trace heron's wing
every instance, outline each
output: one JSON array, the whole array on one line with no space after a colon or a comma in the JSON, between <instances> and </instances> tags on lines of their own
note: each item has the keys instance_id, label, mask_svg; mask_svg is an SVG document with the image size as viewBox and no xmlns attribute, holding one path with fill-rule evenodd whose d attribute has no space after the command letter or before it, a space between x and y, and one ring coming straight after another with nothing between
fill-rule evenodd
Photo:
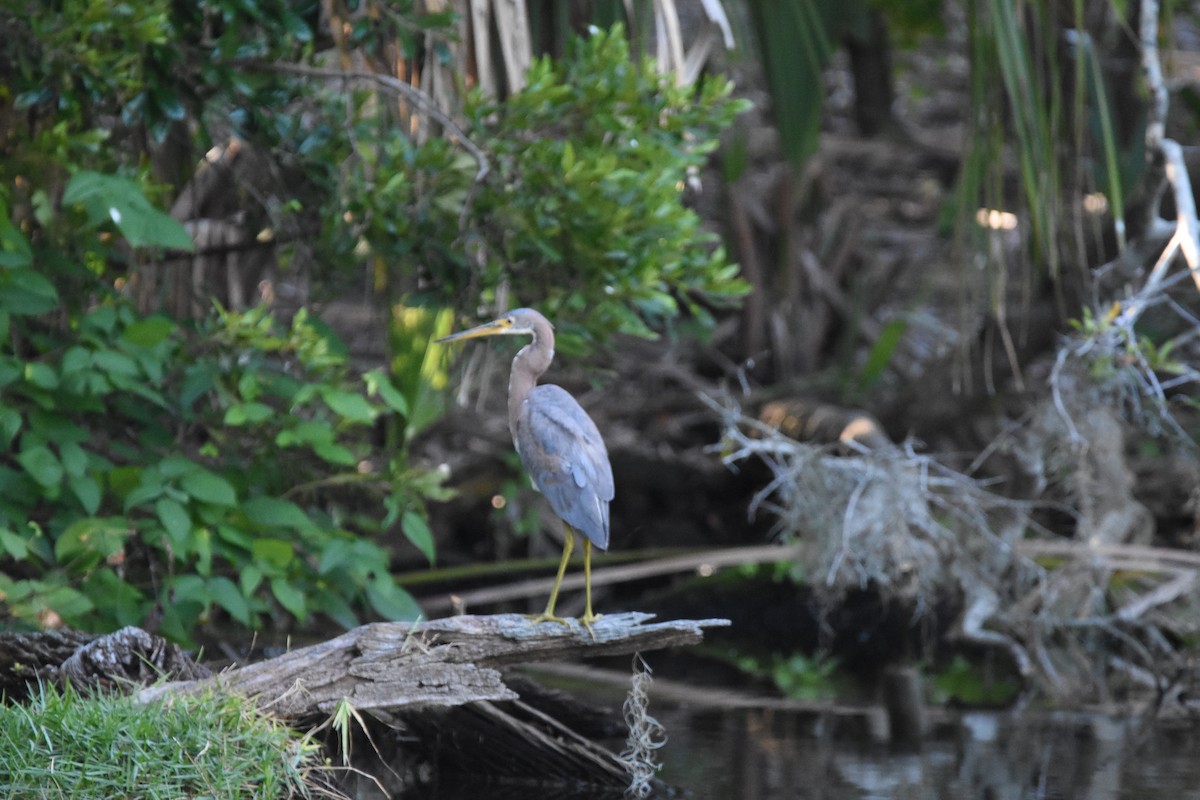
<instances>
[{"instance_id":1,"label":"heron's wing","mask_svg":"<svg viewBox=\"0 0 1200 800\"><path fill-rule=\"evenodd\" d=\"M553 385L541 385L534 388L522 407L517 426L516 445L524 465L539 490L545 495L556 514L601 549L607 549L609 536L609 503L614 495L614 482L606 448L596 425L572 396L560 387Z\"/></svg>"}]
</instances>

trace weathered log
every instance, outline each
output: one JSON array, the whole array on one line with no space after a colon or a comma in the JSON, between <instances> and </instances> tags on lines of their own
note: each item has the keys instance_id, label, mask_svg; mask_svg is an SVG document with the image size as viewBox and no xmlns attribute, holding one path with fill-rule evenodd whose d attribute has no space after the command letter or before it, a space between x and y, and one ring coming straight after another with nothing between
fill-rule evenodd
<instances>
[{"instance_id":1,"label":"weathered log","mask_svg":"<svg viewBox=\"0 0 1200 800\"><path fill-rule=\"evenodd\" d=\"M254 700L265 711L308 727L346 700L356 711L355 717L383 766L363 764L357 774L391 775L398 790L420 783L414 776L431 774L544 786L588 785L617 790L628 783L619 759L560 719L578 716L555 706L554 697L517 675L504 676L500 668L514 664L633 653L700 642L704 628L729 625L722 619L650 622L651 613L623 613L603 616L589 631L574 621L569 625L533 621L520 615L462 616L416 623L376 623L357 628L325 642L295 650L275 658L208 676L174 645L134 627L91 639L84 634L52 632L0 638L0 664L8 663L13 689L32 679L68 679L78 685L134 685L150 681L157 672L189 679L149 686L134 695L146 703L174 694L209 691L236 692ZM381 722L393 731L374 728Z\"/></svg>"},{"instance_id":2,"label":"weathered log","mask_svg":"<svg viewBox=\"0 0 1200 800\"><path fill-rule=\"evenodd\" d=\"M59 669L62 663L92 637L71 629L40 632L0 632L0 690L5 698L19 701L28 696L30 686L36 686L39 682L52 684L57 682Z\"/></svg>"},{"instance_id":3,"label":"weathered log","mask_svg":"<svg viewBox=\"0 0 1200 800\"><path fill-rule=\"evenodd\" d=\"M23 700L37 683L56 684L68 681L77 687L108 687L151 683L165 676L181 679L197 679L209 676L209 671L196 663L176 645L135 627L127 627L100 637L68 629L27 632L0 632L0 692L9 700Z\"/></svg>"},{"instance_id":4,"label":"weathered log","mask_svg":"<svg viewBox=\"0 0 1200 800\"><path fill-rule=\"evenodd\" d=\"M414 710L435 706L453 707L480 701L515 700L518 695L504 683L498 668L509 664L626 654L700 642L703 628L729 625L728 620L680 620L646 624L652 614L632 612L602 616L593 626L594 636L576 622L568 626L550 622L536 623L521 615L463 616L412 623L377 623L361 626L323 643L302 648L269 660L233 669L207 679L162 684L141 690L137 697L150 702L169 694L202 691L212 688L243 694L280 717L291 718L330 713L343 699L359 710Z\"/></svg>"}]
</instances>

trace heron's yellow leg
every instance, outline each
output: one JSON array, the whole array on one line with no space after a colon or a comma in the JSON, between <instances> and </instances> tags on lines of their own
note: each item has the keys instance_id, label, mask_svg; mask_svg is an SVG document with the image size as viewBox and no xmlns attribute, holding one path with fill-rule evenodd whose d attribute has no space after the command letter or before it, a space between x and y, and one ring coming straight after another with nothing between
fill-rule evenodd
<instances>
[{"instance_id":1,"label":"heron's yellow leg","mask_svg":"<svg viewBox=\"0 0 1200 800\"><path fill-rule=\"evenodd\" d=\"M586 627L595 641L595 634L591 627L593 622L601 618L602 615L596 614L592 611L591 590L591 564L590 566L592 548L591 541L585 538L584 543L584 558L585 592L586 604L585 613L581 620L582 624Z\"/></svg>"},{"instance_id":2,"label":"heron's yellow leg","mask_svg":"<svg viewBox=\"0 0 1200 800\"><path fill-rule=\"evenodd\" d=\"M534 622L552 621L561 623L565 625L570 625L566 619L553 615L559 591L574 547L574 534L570 526L563 522L564 542L562 555L555 582L552 589L546 609L541 615L533 617Z\"/></svg>"}]
</instances>

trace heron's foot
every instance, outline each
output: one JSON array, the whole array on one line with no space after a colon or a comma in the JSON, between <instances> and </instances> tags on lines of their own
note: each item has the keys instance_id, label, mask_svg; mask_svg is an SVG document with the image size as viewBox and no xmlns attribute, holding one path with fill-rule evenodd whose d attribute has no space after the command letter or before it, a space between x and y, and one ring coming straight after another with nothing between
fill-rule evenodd
<instances>
[{"instance_id":1,"label":"heron's foot","mask_svg":"<svg viewBox=\"0 0 1200 800\"><path fill-rule=\"evenodd\" d=\"M571 627L571 620L561 617L555 615L549 610L537 615L527 615L528 619L535 624L545 622L555 622L563 625L567 627Z\"/></svg>"},{"instance_id":2,"label":"heron's foot","mask_svg":"<svg viewBox=\"0 0 1200 800\"><path fill-rule=\"evenodd\" d=\"M587 612L580 620L581 624L585 627L592 638L593 642L597 641L596 635L592 626L594 622L598 621L604 615Z\"/></svg>"}]
</instances>

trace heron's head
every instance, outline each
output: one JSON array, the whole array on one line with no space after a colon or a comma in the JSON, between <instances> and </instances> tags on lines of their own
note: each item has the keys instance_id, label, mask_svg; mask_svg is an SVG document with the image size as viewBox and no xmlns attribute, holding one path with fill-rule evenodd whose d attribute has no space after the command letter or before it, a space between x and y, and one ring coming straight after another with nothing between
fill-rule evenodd
<instances>
[{"instance_id":1,"label":"heron's head","mask_svg":"<svg viewBox=\"0 0 1200 800\"><path fill-rule=\"evenodd\" d=\"M536 335L538 324L550 325L539 312L528 308L518 308L510 311L497 319L469 329L438 339L436 343L442 343L465 339L504 335Z\"/></svg>"}]
</instances>

